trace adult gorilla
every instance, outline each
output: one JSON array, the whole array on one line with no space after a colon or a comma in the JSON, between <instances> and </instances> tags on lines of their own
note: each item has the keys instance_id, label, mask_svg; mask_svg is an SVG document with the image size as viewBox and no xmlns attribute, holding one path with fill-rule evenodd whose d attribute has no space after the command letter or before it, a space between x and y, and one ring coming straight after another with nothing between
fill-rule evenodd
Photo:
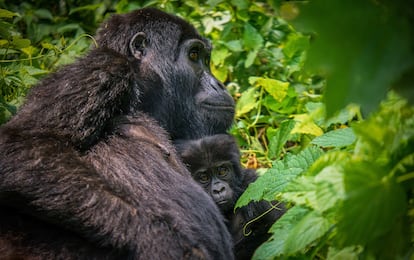
<instances>
[{"instance_id":1,"label":"adult gorilla","mask_svg":"<svg viewBox=\"0 0 414 260\"><path fill-rule=\"evenodd\" d=\"M64 67L40 82L30 93L17 115L0 129L0 255L5 258L58 259L89 259L118 258L143 259L232 259L231 240L218 209L208 195L197 185L176 155L168 139L185 139L223 132L230 126L234 113L234 102L220 83L211 75L208 67L211 48L208 42L198 34L194 28L179 18L154 9L143 9L124 15L115 15L101 26L97 39L99 46L73 64Z\"/></svg>"}]
</instances>

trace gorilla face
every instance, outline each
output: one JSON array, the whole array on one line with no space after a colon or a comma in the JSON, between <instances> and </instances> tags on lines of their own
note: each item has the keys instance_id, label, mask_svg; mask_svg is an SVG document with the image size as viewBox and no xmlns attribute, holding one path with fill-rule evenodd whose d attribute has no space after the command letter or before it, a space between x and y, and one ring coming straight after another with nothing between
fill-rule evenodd
<instances>
[{"instance_id":1,"label":"gorilla face","mask_svg":"<svg viewBox=\"0 0 414 260\"><path fill-rule=\"evenodd\" d=\"M119 39L120 43L108 42L104 39L114 37L108 34L115 28L103 28L98 39L98 44L105 45L129 56L133 67L137 74L136 88L141 92L131 91L136 97L136 102L130 102L128 111L134 110L146 112L158 121L169 133L172 139L193 139L208 135L225 132L232 124L234 115L234 102L222 83L211 74L209 65L210 61L211 45L206 39L200 36L194 28L186 23L171 23L171 16L166 19L161 14L156 16L147 15L146 27L136 27L141 23L133 22L130 27L126 26L116 27L117 35L126 35L127 39ZM124 50L121 46L129 46L129 50ZM129 17L128 21L138 19L134 17ZM116 26L117 22L112 20L111 25ZM154 28L164 28L158 31ZM119 33L120 29L125 33Z\"/></svg>"}]
</instances>

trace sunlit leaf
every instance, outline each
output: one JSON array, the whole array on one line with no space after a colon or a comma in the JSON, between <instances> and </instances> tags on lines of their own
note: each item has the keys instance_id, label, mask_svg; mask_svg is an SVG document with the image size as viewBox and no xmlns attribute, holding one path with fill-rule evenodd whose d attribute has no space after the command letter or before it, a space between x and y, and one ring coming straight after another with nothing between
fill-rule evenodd
<instances>
[{"instance_id":1,"label":"sunlit leaf","mask_svg":"<svg viewBox=\"0 0 414 260\"><path fill-rule=\"evenodd\" d=\"M224 60L229 56L231 55L228 49L222 47L222 48L213 49L215 50L212 52L211 59L212 63L217 66L220 65L224 64Z\"/></svg>"},{"instance_id":2,"label":"sunlit leaf","mask_svg":"<svg viewBox=\"0 0 414 260\"><path fill-rule=\"evenodd\" d=\"M287 94L287 90L289 86L289 82L284 82L277 80L268 78L254 77L250 77L249 79L249 83L252 84L263 87L274 99L280 102L282 102L284 98L285 98Z\"/></svg>"},{"instance_id":3,"label":"sunlit leaf","mask_svg":"<svg viewBox=\"0 0 414 260\"><path fill-rule=\"evenodd\" d=\"M297 123L291 133L295 133L310 134L315 136L319 136L323 134L323 130L317 125L316 125L311 117L307 114L296 114L298 115L293 115L294 118Z\"/></svg>"},{"instance_id":4,"label":"sunlit leaf","mask_svg":"<svg viewBox=\"0 0 414 260\"><path fill-rule=\"evenodd\" d=\"M256 95L256 89L254 88L249 88L249 89L242 93L241 92L241 96L236 105L236 117L239 117L244 114L247 113L253 109L257 106Z\"/></svg>"}]
</instances>

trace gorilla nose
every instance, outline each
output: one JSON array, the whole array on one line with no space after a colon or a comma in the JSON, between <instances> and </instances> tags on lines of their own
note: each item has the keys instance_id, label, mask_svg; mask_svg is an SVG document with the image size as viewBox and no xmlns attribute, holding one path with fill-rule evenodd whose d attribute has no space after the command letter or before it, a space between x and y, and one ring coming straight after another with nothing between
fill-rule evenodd
<instances>
[{"instance_id":1,"label":"gorilla nose","mask_svg":"<svg viewBox=\"0 0 414 260\"><path fill-rule=\"evenodd\" d=\"M225 188L224 186L220 186L222 187L218 187L214 189L213 190L214 195L215 194L219 194L223 192L224 192Z\"/></svg>"}]
</instances>

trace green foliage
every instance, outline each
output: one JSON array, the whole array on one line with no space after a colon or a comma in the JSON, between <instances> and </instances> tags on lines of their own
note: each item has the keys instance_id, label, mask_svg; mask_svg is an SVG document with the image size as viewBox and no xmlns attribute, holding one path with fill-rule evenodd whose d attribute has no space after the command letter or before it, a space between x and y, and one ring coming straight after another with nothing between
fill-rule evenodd
<instances>
[{"instance_id":1,"label":"green foliage","mask_svg":"<svg viewBox=\"0 0 414 260\"><path fill-rule=\"evenodd\" d=\"M324 257L327 252L332 252L340 248L348 248L347 254L355 256L363 252L365 256L388 259L398 255L402 256L408 254L414 233L404 228L407 223L413 223L413 206L409 198L413 191L414 177L413 171L414 167L414 108L395 95L390 94L389 98L382 104L378 112L370 116L368 120L352 124L355 134L351 134L351 128L332 131L320 137L315 144L327 147L355 146L349 151L333 149L325 152L311 145L297 155L288 154L282 161L276 161L271 168L246 190L237 203L236 208L245 205L251 200L272 200L279 199L294 205L270 230L273 234L269 241L262 245L255 253L255 259L270 259L283 256L293 256L307 252L312 256ZM337 131L345 132L345 140ZM383 245L388 245L385 251Z\"/></svg>"},{"instance_id":2,"label":"green foliage","mask_svg":"<svg viewBox=\"0 0 414 260\"><path fill-rule=\"evenodd\" d=\"M308 67L318 71L326 76L328 83L324 97L329 115L352 102L361 104L363 112L372 112L378 104L384 98L389 87L399 79L405 71L414 71L414 56L412 26L412 7L407 7L405 1L341 1L319 0L301 7L301 15L297 25L302 30L311 30L317 33L307 60ZM324 19L313 19L322 13ZM376 94L372 95L372 89L376 89Z\"/></svg>"},{"instance_id":3,"label":"green foliage","mask_svg":"<svg viewBox=\"0 0 414 260\"><path fill-rule=\"evenodd\" d=\"M91 36L101 21L112 13L123 13L145 6L154 6L183 17L191 22L212 41L214 48L211 59L211 69L217 78L224 82L236 101L236 116L234 126L230 131L237 139L242 149L242 163L264 173L244 191L235 208L246 206L252 200L283 201L290 210L270 228L271 238L255 251L254 259L391 259L412 257L414 245L414 107L400 96L414 101L414 33L414 7L402 1L379 0L343 1L314 0L310 1L254 1L248 0L170 1L88 0L79 5L79 1L67 0L52 2L43 0L18 2L0 0L0 124L14 114L32 85L59 66L73 61L95 43Z\"/></svg>"}]
</instances>

